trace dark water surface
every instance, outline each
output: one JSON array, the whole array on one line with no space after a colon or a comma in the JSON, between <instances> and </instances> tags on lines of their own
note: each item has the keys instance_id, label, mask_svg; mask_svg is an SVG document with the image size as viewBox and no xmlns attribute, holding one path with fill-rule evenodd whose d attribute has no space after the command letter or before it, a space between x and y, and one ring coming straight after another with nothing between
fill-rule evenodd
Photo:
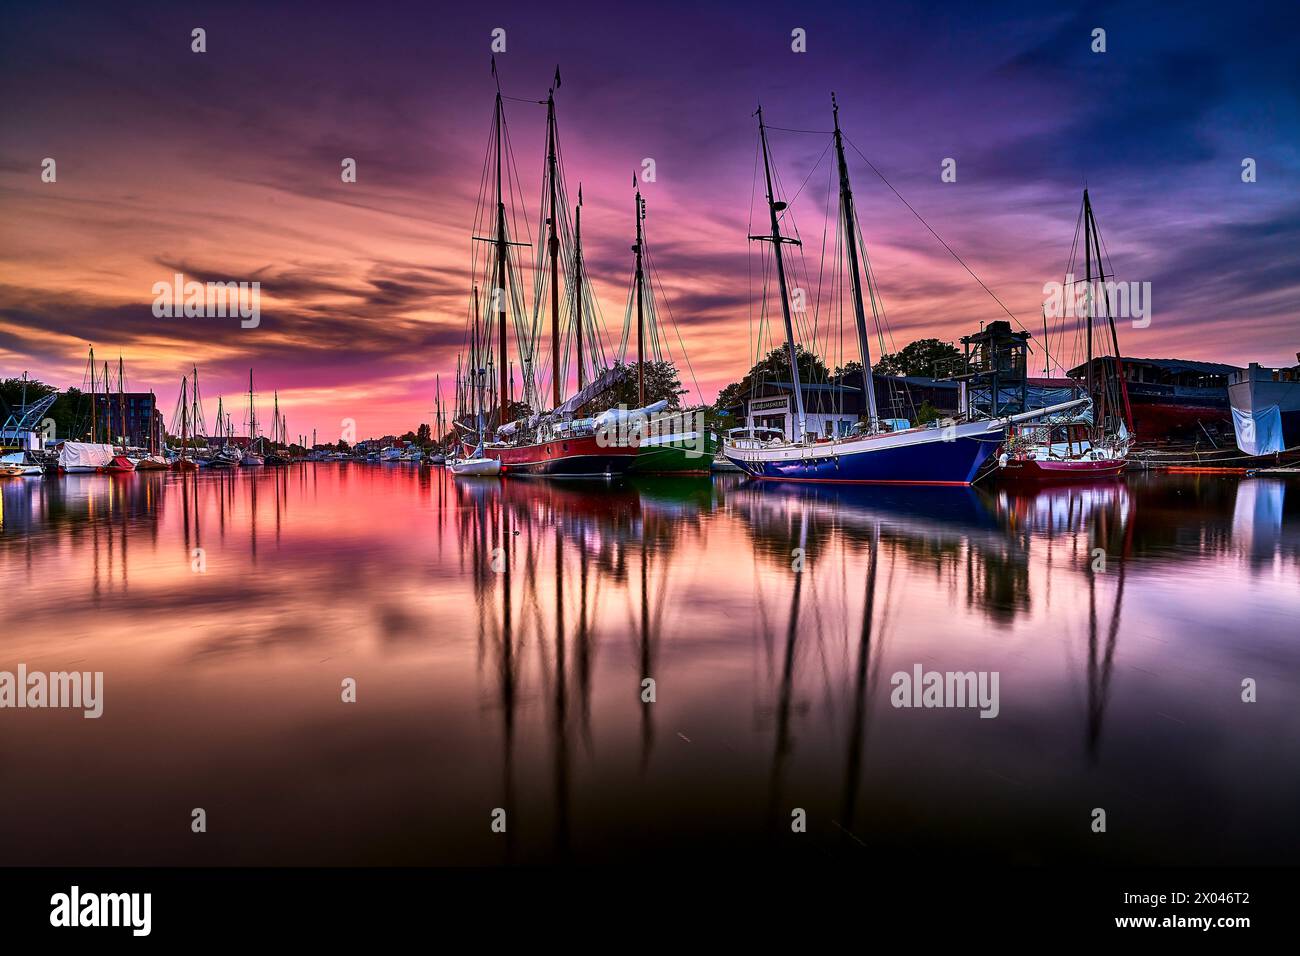
<instances>
[{"instance_id":1,"label":"dark water surface","mask_svg":"<svg viewBox=\"0 0 1300 956\"><path fill-rule=\"evenodd\" d=\"M1 669L103 671L104 716L94 721L68 710L0 709L0 864L412 864L764 858L1000 862L1295 863L1300 843L1300 483L1210 476L1132 476L1121 482L1054 490L757 488L732 477L563 485L521 479L454 481L442 472L398 465L325 464L195 475L68 476L0 484ZM998 671L1001 709L994 720L970 710L891 707L891 675L917 666L936 671ZM207 810L208 833L190 832L194 807ZM1243 679L1257 681L1258 703L1242 703ZM507 833L491 832L493 809L506 810ZM1092 833L1093 808L1106 810L1107 832ZM642 678L654 678L656 702L642 704ZM791 832L794 809L806 811L807 833ZM344 678L356 679L356 703L341 700Z\"/></svg>"}]
</instances>

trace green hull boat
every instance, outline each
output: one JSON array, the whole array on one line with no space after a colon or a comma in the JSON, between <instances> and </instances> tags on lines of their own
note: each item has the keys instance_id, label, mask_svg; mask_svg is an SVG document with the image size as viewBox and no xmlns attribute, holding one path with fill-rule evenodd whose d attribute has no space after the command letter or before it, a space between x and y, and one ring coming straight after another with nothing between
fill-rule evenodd
<instances>
[{"instance_id":1,"label":"green hull boat","mask_svg":"<svg viewBox=\"0 0 1300 956\"><path fill-rule=\"evenodd\" d=\"M635 474L708 474L719 447L719 437L711 432L692 431L670 435L645 437L641 440L636 460L630 471Z\"/></svg>"}]
</instances>

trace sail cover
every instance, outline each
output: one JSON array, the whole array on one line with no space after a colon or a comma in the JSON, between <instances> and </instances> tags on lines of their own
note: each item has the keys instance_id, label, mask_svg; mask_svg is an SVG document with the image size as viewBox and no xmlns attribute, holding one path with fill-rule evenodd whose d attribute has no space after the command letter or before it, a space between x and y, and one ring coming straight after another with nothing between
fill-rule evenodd
<instances>
[{"instance_id":1,"label":"sail cover","mask_svg":"<svg viewBox=\"0 0 1300 956\"><path fill-rule=\"evenodd\" d=\"M66 470L75 467L102 467L108 465L115 453L113 445L102 443L84 443L64 441L59 452L59 465Z\"/></svg>"},{"instance_id":2,"label":"sail cover","mask_svg":"<svg viewBox=\"0 0 1300 956\"><path fill-rule=\"evenodd\" d=\"M1275 404L1253 411L1232 407L1234 429L1239 449L1249 455L1255 456L1271 454L1285 450L1280 406Z\"/></svg>"},{"instance_id":3,"label":"sail cover","mask_svg":"<svg viewBox=\"0 0 1300 956\"><path fill-rule=\"evenodd\" d=\"M603 371L592 381L555 409L553 414L559 416L566 416L572 414L583 405L592 400L602 392L614 386L631 374L631 370L625 366L617 365Z\"/></svg>"}]
</instances>

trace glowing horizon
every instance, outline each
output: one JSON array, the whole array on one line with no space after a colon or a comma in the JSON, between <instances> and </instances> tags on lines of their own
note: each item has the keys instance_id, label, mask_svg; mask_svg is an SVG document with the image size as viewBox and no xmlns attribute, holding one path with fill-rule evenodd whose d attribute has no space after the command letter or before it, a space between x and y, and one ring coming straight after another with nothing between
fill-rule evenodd
<instances>
[{"instance_id":1,"label":"glowing horizon","mask_svg":"<svg viewBox=\"0 0 1300 956\"><path fill-rule=\"evenodd\" d=\"M9 116L0 150L0 373L80 388L89 343L111 364L122 354L129 388L154 391L169 414L182 376L197 364L206 402L243 396L253 367L262 407L276 390L291 433L335 441L341 419L354 419L358 437L403 433L432 420L436 375L450 404L470 294L470 234L495 85L488 69L492 28L505 26L510 44L497 58L505 93L531 101L543 98L558 61L564 81L556 96L569 190L584 189L584 251L612 347L619 339L631 257L631 174L653 157L657 179L641 183L665 307L679 326L666 331L690 403L710 402L776 340L753 341L762 265L745 237L764 222L754 189L755 105L772 125L821 133L773 132L773 149L816 282L828 169L823 157L834 89L846 134L1038 338L1044 285L1065 272L1082 187L1088 185L1118 278L1152 282L1155 315L1149 328L1120 327L1126 355L1289 364L1297 342L1300 132L1281 31L1268 10L1246 23L1196 10L1169 24L1156 12L1105 12L1108 52L1089 52L1094 15L942 11L929 18L944 29L918 30L914 6L791 15L775 5L729 14L667 4L659 16L636 21L590 4L578 31L533 12L441 13L435 26L414 6L361 18L304 7L194 14L160 5L126 18L87 6L72 37L48 10L14 11L0 44L0 93ZM859 215L896 349L919 337L953 339L1005 314L850 150ZM155 319L152 286L179 271L189 279L261 282L261 326L242 330L237 319ZM529 215L537 217L544 111L511 99L506 106ZM808 53L790 51L792 27L807 29ZM357 183L340 181L342 158L357 159ZM206 29L207 53L191 53L190 30ZM1257 160L1258 182L1241 181L1243 156ZM942 159L957 159L957 182L940 181ZM41 182L44 158L57 160L57 182Z\"/></svg>"}]
</instances>

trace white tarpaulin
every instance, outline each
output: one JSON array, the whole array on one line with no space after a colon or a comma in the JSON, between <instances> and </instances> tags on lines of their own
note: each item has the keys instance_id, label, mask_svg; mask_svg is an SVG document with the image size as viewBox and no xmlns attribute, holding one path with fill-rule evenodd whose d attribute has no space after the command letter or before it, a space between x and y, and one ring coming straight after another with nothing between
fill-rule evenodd
<instances>
[{"instance_id":1,"label":"white tarpaulin","mask_svg":"<svg viewBox=\"0 0 1300 956\"><path fill-rule=\"evenodd\" d=\"M1239 449L1249 455L1266 455L1284 450L1284 443L1280 407L1275 404L1251 412L1232 407L1234 428Z\"/></svg>"},{"instance_id":2,"label":"white tarpaulin","mask_svg":"<svg viewBox=\"0 0 1300 956\"><path fill-rule=\"evenodd\" d=\"M64 441L59 452L59 466L67 471L76 468L98 468L108 465L115 453L113 445L101 443L83 443Z\"/></svg>"}]
</instances>

